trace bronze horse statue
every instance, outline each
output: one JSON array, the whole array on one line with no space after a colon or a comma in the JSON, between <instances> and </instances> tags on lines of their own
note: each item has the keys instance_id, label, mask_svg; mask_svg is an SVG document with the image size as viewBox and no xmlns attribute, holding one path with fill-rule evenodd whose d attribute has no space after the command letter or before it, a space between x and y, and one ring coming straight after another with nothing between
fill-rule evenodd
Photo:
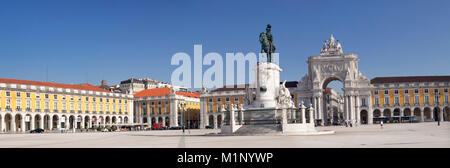
<instances>
[{"instance_id":1,"label":"bronze horse statue","mask_svg":"<svg viewBox=\"0 0 450 168\"><path fill-rule=\"evenodd\" d=\"M272 35L270 32L271 27L270 24L268 24L266 30L268 32L264 33L265 32L260 33L259 40L261 44L261 53L267 53L267 62L272 62L272 53L274 53L276 48L275 47L272 42Z\"/></svg>"}]
</instances>

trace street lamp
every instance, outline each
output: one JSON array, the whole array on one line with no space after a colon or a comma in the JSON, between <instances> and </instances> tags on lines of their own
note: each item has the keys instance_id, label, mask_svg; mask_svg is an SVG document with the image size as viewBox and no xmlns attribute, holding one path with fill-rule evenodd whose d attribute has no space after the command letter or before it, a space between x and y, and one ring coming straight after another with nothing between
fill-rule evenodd
<instances>
[{"instance_id":1,"label":"street lamp","mask_svg":"<svg viewBox=\"0 0 450 168\"><path fill-rule=\"evenodd\" d=\"M437 114L438 126L440 126L440 115L438 111L439 107L440 92L438 92L437 97L437 104L436 102L437 108L435 109Z\"/></svg>"},{"instance_id":2,"label":"street lamp","mask_svg":"<svg viewBox=\"0 0 450 168\"><path fill-rule=\"evenodd\" d=\"M185 111L185 104L186 106L185 102L181 102L180 105L182 109L181 120L182 118L182 127L184 133L185 127L185 117L184 119Z\"/></svg>"}]
</instances>

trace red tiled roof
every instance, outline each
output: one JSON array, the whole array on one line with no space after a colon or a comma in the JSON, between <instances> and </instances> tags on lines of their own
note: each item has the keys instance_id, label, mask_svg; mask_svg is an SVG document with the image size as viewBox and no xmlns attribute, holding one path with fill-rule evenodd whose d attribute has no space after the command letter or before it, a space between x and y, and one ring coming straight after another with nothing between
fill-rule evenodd
<instances>
[{"instance_id":1,"label":"red tiled roof","mask_svg":"<svg viewBox=\"0 0 450 168\"><path fill-rule=\"evenodd\" d=\"M19 84L29 85L42 86L52 87L59 88L65 88L72 89L85 90L92 91L107 92L111 92L93 85L87 84L78 84L80 85L72 84L66 84L58 83L44 82L36 81L22 80L14 79L0 78L0 83Z\"/></svg>"},{"instance_id":2,"label":"red tiled roof","mask_svg":"<svg viewBox=\"0 0 450 168\"><path fill-rule=\"evenodd\" d=\"M134 97L143 97L160 96L168 95L170 94L171 88L155 88L153 89L149 89L143 90L139 92L134 94ZM191 97L198 98L200 94L199 92L181 92L177 91L175 92L177 95L181 95L187 97Z\"/></svg>"},{"instance_id":3,"label":"red tiled roof","mask_svg":"<svg viewBox=\"0 0 450 168\"><path fill-rule=\"evenodd\" d=\"M417 82L450 82L450 76L403 76L401 77L379 77L373 78L370 82L372 83L370 84L385 83L398 83Z\"/></svg>"}]
</instances>

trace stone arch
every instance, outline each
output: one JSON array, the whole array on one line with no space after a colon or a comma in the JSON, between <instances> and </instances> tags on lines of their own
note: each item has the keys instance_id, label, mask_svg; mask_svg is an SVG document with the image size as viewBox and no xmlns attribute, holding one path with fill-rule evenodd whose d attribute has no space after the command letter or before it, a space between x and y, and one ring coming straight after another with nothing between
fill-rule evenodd
<instances>
[{"instance_id":1,"label":"stone arch","mask_svg":"<svg viewBox=\"0 0 450 168\"><path fill-rule=\"evenodd\" d=\"M101 122L100 122L102 118L99 117L101 116L92 116L91 121L91 126L94 127L99 127L101 124Z\"/></svg>"},{"instance_id":2,"label":"stone arch","mask_svg":"<svg viewBox=\"0 0 450 168\"><path fill-rule=\"evenodd\" d=\"M59 116L55 114L55 115L52 116L52 130L55 129L59 128Z\"/></svg>"},{"instance_id":3,"label":"stone arch","mask_svg":"<svg viewBox=\"0 0 450 168\"><path fill-rule=\"evenodd\" d=\"M5 128L5 132L9 132L14 131L13 124L12 126L13 122L13 117L10 113L6 113L4 116Z\"/></svg>"},{"instance_id":4,"label":"stone arch","mask_svg":"<svg viewBox=\"0 0 450 168\"><path fill-rule=\"evenodd\" d=\"M393 111L393 116L401 116L401 110L399 108L395 108Z\"/></svg>"},{"instance_id":5,"label":"stone arch","mask_svg":"<svg viewBox=\"0 0 450 168\"><path fill-rule=\"evenodd\" d=\"M434 121L438 121L440 116L441 110L439 107L435 107L435 109L434 107L432 113L434 120Z\"/></svg>"},{"instance_id":6,"label":"stone arch","mask_svg":"<svg viewBox=\"0 0 450 168\"><path fill-rule=\"evenodd\" d=\"M170 121L169 117L165 117L165 126L169 126L170 125Z\"/></svg>"},{"instance_id":7,"label":"stone arch","mask_svg":"<svg viewBox=\"0 0 450 168\"><path fill-rule=\"evenodd\" d=\"M119 115L118 119L118 121L119 119L118 124L122 124L124 121L121 115L120 117Z\"/></svg>"},{"instance_id":8,"label":"stone arch","mask_svg":"<svg viewBox=\"0 0 450 168\"><path fill-rule=\"evenodd\" d=\"M33 130L32 125L33 120L34 122L32 115L30 114L26 114L24 120L25 120L25 124L24 127L25 131L30 131L32 128Z\"/></svg>"},{"instance_id":9,"label":"stone arch","mask_svg":"<svg viewBox=\"0 0 450 168\"><path fill-rule=\"evenodd\" d=\"M222 120L223 122L222 116L220 113L217 117L217 127L220 128L222 127Z\"/></svg>"},{"instance_id":10,"label":"stone arch","mask_svg":"<svg viewBox=\"0 0 450 168\"><path fill-rule=\"evenodd\" d=\"M146 116L144 116L143 119L143 123L148 123L149 122Z\"/></svg>"},{"instance_id":11,"label":"stone arch","mask_svg":"<svg viewBox=\"0 0 450 168\"><path fill-rule=\"evenodd\" d=\"M51 119L50 115L46 114L45 116L44 114L44 122L43 129L46 130L50 130L51 128Z\"/></svg>"},{"instance_id":12,"label":"stone arch","mask_svg":"<svg viewBox=\"0 0 450 168\"><path fill-rule=\"evenodd\" d=\"M424 120L430 120L432 117L432 111L430 107L425 107L423 111Z\"/></svg>"},{"instance_id":13,"label":"stone arch","mask_svg":"<svg viewBox=\"0 0 450 168\"><path fill-rule=\"evenodd\" d=\"M421 115L421 109L416 107L415 109L414 107L413 116L415 116L420 117Z\"/></svg>"},{"instance_id":14,"label":"stone arch","mask_svg":"<svg viewBox=\"0 0 450 168\"><path fill-rule=\"evenodd\" d=\"M157 121L156 117L152 117L151 120L151 124L152 126L157 123Z\"/></svg>"},{"instance_id":15,"label":"stone arch","mask_svg":"<svg viewBox=\"0 0 450 168\"><path fill-rule=\"evenodd\" d=\"M403 116L413 116L412 112L410 108L405 108L403 111Z\"/></svg>"},{"instance_id":16,"label":"stone arch","mask_svg":"<svg viewBox=\"0 0 450 168\"><path fill-rule=\"evenodd\" d=\"M391 112L391 110L389 109L384 109L383 112L383 116L385 117L389 117L387 118L392 117Z\"/></svg>"},{"instance_id":17,"label":"stone arch","mask_svg":"<svg viewBox=\"0 0 450 168\"><path fill-rule=\"evenodd\" d=\"M89 128L90 118L90 116L86 115L84 118L84 125L83 123L84 127L85 128ZM93 119L95 117L94 115Z\"/></svg>"},{"instance_id":18,"label":"stone arch","mask_svg":"<svg viewBox=\"0 0 450 168\"><path fill-rule=\"evenodd\" d=\"M110 116L106 116L105 119L105 125L106 125L110 124L111 120Z\"/></svg>"},{"instance_id":19,"label":"stone arch","mask_svg":"<svg viewBox=\"0 0 450 168\"><path fill-rule=\"evenodd\" d=\"M76 121L75 116L71 115L70 115L68 119L69 123L68 121L68 125L67 128L73 129L77 126L75 125Z\"/></svg>"},{"instance_id":20,"label":"stone arch","mask_svg":"<svg viewBox=\"0 0 450 168\"><path fill-rule=\"evenodd\" d=\"M444 116L443 121L450 121L450 107L448 106L447 106L443 108L443 114L444 112L443 116L443 118Z\"/></svg>"},{"instance_id":21,"label":"stone arch","mask_svg":"<svg viewBox=\"0 0 450 168\"><path fill-rule=\"evenodd\" d=\"M112 124L117 124L117 120L116 116L113 116L111 120L112 120Z\"/></svg>"},{"instance_id":22,"label":"stone arch","mask_svg":"<svg viewBox=\"0 0 450 168\"><path fill-rule=\"evenodd\" d=\"M102 127L104 122L105 124L106 122L105 123L105 118L103 116L99 116L98 118L98 122L96 123L99 123Z\"/></svg>"},{"instance_id":23,"label":"stone arch","mask_svg":"<svg viewBox=\"0 0 450 168\"><path fill-rule=\"evenodd\" d=\"M373 112L373 117L376 118L381 117L381 111L379 109L375 109Z\"/></svg>"},{"instance_id":24,"label":"stone arch","mask_svg":"<svg viewBox=\"0 0 450 168\"><path fill-rule=\"evenodd\" d=\"M59 124L61 124L60 128L69 128L69 119L66 115L62 115L61 118L61 123Z\"/></svg>"},{"instance_id":25,"label":"stone arch","mask_svg":"<svg viewBox=\"0 0 450 168\"><path fill-rule=\"evenodd\" d=\"M128 117L124 117L124 123L127 124L128 122Z\"/></svg>"},{"instance_id":26,"label":"stone arch","mask_svg":"<svg viewBox=\"0 0 450 168\"><path fill-rule=\"evenodd\" d=\"M214 115L209 115L209 126L213 127L214 125Z\"/></svg>"},{"instance_id":27,"label":"stone arch","mask_svg":"<svg viewBox=\"0 0 450 168\"><path fill-rule=\"evenodd\" d=\"M361 120L361 124L367 124L369 119L367 110L362 110L360 113Z\"/></svg>"},{"instance_id":28,"label":"stone arch","mask_svg":"<svg viewBox=\"0 0 450 168\"><path fill-rule=\"evenodd\" d=\"M37 129L35 128L39 128L43 129L43 126L41 125L42 121L41 123L42 118L41 115L37 114L33 117L34 119L33 123L34 121L34 128Z\"/></svg>"},{"instance_id":29,"label":"stone arch","mask_svg":"<svg viewBox=\"0 0 450 168\"><path fill-rule=\"evenodd\" d=\"M14 127L15 131L19 132L19 131L23 130L24 126L22 124L23 116L20 114L16 114L14 118L15 120L15 127L16 125L15 129Z\"/></svg>"}]
</instances>

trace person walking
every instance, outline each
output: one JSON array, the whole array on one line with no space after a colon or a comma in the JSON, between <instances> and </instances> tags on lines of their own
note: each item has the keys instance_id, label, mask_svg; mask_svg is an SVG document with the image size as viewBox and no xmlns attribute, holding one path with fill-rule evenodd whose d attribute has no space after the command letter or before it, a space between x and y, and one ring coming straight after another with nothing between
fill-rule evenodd
<instances>
[{"instance_id":1,"label":"person walking","mask_svg":"<svg viewBox=\"0 0 450 168\"><path fill-rule=\"evenodd\" d=\"M381 129L383 129L383 121L380 122Z\"/></svg>"}]
</instances>

